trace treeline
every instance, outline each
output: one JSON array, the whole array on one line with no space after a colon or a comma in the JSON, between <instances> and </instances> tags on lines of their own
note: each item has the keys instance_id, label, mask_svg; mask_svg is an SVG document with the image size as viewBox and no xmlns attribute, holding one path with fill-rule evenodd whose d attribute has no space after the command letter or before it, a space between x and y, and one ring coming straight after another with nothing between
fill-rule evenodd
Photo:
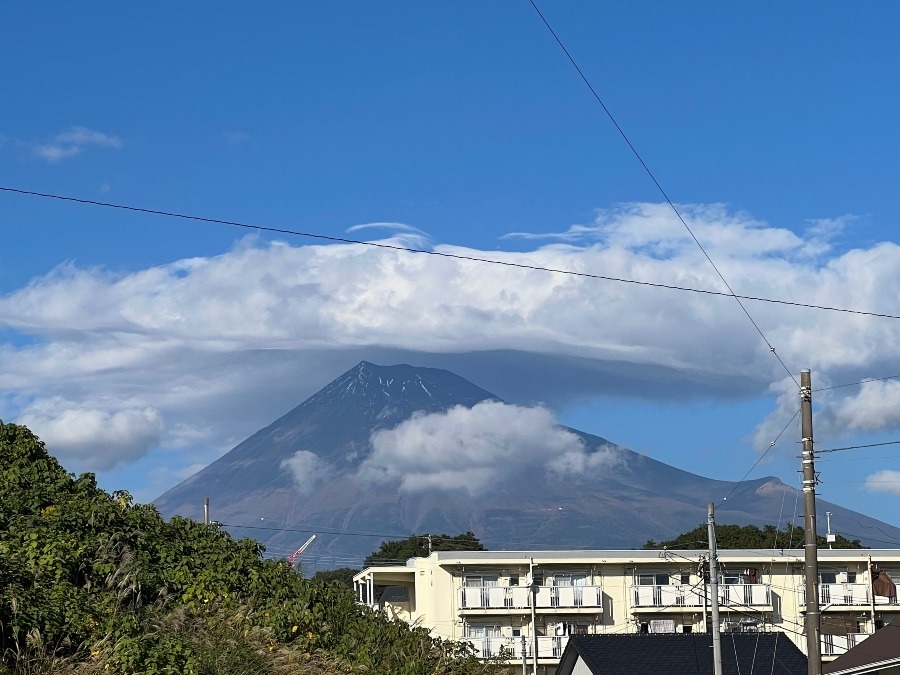
<instances>
[{"instance_id":1,"label":"treeline","mask_svg":"<svg viewBox=\"0 0 900 675\"><path fill-rule=\"evenodd\" d=\"M787 523L783 531L772 525L766 525L761 528L755 525L738 526L716 524L716 547L723 549L790 549L803 547L805 534L802 527ZM708 530L705 524L669 540L658 542L649 539L644 545L642 549L702 549L708 547ZM830 545L840 549L856 549L863 548L860 539L848 539L840 535L836 535L836 541ZM818 546L824 548L828 546L825 536L818 536Z\"/></svg>"},{"instance_id":2,"label":"treeline","mask_svg":"<svg viewBox=\"0 0 900 675\"><path fill-rule=\"evenodd\" d=\"M356 604L352 593L338 584L306 580L283 562L262 559L263 547L251 539L235 540L222 530L178 517L166 522L153 506L133 504L129 494L99 490L91 473L77 477L66 472L26 427L0 423L0 672L27 673L230 675L276 673L368 673L390 675L481 675L501 671L495 664L478 661L469 646L431 637L426 629L414 628Z\"/></svg>"}]
</instances>

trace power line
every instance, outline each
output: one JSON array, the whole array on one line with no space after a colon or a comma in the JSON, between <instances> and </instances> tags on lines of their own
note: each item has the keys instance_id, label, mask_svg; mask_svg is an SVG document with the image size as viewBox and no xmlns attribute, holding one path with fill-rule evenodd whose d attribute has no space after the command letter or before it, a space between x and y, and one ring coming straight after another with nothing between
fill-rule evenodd
<instances>
[{"instance_id":1,"label":"power line","mask_svg":"<svg viewBox=\"0 0 900 675\"><path fill-rule=\"evenodd\" d=\"M751 467L733 487L731 491L721 500L723 502L727 500L743 482L747 477L756 467L776 444L780 438L790 426L800 413L799 408L784 427Z\"/></svg>"},{"instance_id":2,"label":"power line","mask_svg":"<svg viewBox=\"0 0 900 675\"><path fill-rule=\"evenodd\" d=\"M309 525L302 528L275 527L256 525L248 525L230 524L222 523L221 527L236 529L245 529L284 532L303 533L307 534L316 533L346 536L387 537L406 539L416 535L389 533L382 533L362 531L343 530L336 528L321 526Z\"/></svg>"},{"instance_id":3,"label":"power line","mask_svg":"<svg viewBox=\"0 0 900 675\"><path fill-rule=\"evenodd\" d=\"M817 392L853 386L870 382L884 381L894 379L900 378L900 374L875 378L865 378L859 381L824 387L812 390L814 393Z\"/></svg>"},{"instance_id":4,"label":"power line","mask_svg":"<svg viewBox=\"0 0 900 675\"><path fill-rule=\"evenodd\" d=\"M817 462L833 461L842 462L850 461L857 462L865 460L892 459L900 458L900 455L882 455L880 456L852 457L844 458L817 458Z\"/></svg>"},{"instance_id":5,"label":"power line","mask_svg":"<svg viewBox=\"0 0 900 675\"><path fill-rule=\"evenodd\" d=\"M850 450L877 447L900 444L900 440L891 440L893 441L888 441L876 443L855 445L819 450L814 451L817 453L829 453Z\"/></svg>"},{"instance_id":6,"label":"power line","mask_svg":"<svg viewBox=\"0 0 900 675\"><path fill-rule=\"evenodd\" d=\"M736 302L768 347L787 373L799 388L799 384L793 374L781 358L735 292L685 220L658 180L601 98L573 57L536 4L535 0L529 0L529 2L592 94L645 171L709 263Z\"/></svg>"},{"instance_id":7,"label":"power line","mask_svg":"<svg viewBox=\"0 0 900 675\"><path fill-rule=\"evenodd\" d=\"M607 281L714 296L733 298L741 300L897 320L899 315L756 296L632 279L493 259L476 256L423 249L400 245L354 239L311 232L189 214L184 213L74 197L4 186L0 186L0 191L15 194L152 215L230 226L259 231L290 235L338 243L351 244L410 253L424 254L443 258L497 265L512 268L566 275L581 278Z\"/></svg>"}]
</instances>

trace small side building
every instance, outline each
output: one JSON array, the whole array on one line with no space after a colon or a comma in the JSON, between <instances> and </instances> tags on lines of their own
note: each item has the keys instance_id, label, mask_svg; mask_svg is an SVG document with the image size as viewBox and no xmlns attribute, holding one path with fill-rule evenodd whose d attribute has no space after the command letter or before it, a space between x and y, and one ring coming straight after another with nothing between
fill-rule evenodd
<instances>
[{"instance_id":1,"label":"small side building","mask_svg":"<svg viewBox=\"0 0 900 675\"><path fill-rule=\"evenodd\" d=\"M855 646L832 662L823 666L823 672L827 675L900 675L900 621L883 626L861 644Z\"/></svg>"},{"instance_id":2,"label":"small side building","mask_svg":"<svg viewBox=\"0 0 900 675\"><path fill-rule=\"evenodd\" d=\"M686 675L712 675L714 671L712 660L712 634L601 634L597 635L575 635L570 637L556 670L556 675ZM767 633L731 633L721 635L723 675L807 675L807 658L784 633Z\"/></svg>"}]
</instances>

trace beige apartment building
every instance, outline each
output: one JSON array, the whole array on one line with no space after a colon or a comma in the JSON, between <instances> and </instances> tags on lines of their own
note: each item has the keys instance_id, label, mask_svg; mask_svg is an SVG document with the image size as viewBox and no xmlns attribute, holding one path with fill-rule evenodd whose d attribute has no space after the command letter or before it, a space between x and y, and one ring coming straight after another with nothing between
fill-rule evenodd
<instances>
[{"instance_id":1,"label":"beige apartment building","mask_svg":"<svg viewBox=\"0 0 900 675\"><path fill-rule=\"evenodd\" d=\"M353 578L358 601L415 625L427 627L434 636L471 642L483 657L501 656L520 664L524 655L530 670L536 654L539 673L552 674L571 634L704 632L710 620L709 586L703 576L708 552L702 551L596 550L596 551L473 552L435 552L426 558L411 558L404 566L368 567ZM718 593L723 640L729 632L783 631L805 652L804 634L805 597L803 550L720 550L718 554ZM873 589L873 577L884 571L888 577L900 579L900 550L819 550L819 597L822 612L822 660L832 660L900 614L895 592L883 573Z\"/></svg>"}]
</instances>

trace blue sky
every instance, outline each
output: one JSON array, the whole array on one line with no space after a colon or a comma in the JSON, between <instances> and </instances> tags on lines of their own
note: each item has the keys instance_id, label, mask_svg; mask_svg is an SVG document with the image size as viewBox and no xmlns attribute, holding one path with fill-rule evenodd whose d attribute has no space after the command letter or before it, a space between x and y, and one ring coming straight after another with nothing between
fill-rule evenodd
<instances>
[{"instance_id":1,"label":"blue sky","mask_svg":"<svg viewBox=\"0 0 900 675\"><path fill-rule=\"evenodd\" d=\"M3 5L0 11L0 57L5 66L0 137L0 185L346 237L385 240L444 251L717 290L722 286L526 0L501 2L275 3L251 10L245 5ZM545 404L560 420L689 470L725 479L741 478L798 407L795 389L734 301L398 254L104 209L0 193L0 418L29 422L72 470L96 470L107 487L123 487L148 500L280 415L361 359L449 367L518 405ZM555 2L541 9L737 292L896 314L900 261L896 232L900 97L896 81L900 10L894 5L657 3ZM749 303L747 307L794 374L808 366L820 386L900 373L897 321ZM900 438L900 385L890 381L817 394L817 441L822 448ZM899 525L900 451L886 448L832 454L821 465L823 496ZM751 476L773 475L796 485L798 430L792 426Z\"/></svg>"}]
</instances>

